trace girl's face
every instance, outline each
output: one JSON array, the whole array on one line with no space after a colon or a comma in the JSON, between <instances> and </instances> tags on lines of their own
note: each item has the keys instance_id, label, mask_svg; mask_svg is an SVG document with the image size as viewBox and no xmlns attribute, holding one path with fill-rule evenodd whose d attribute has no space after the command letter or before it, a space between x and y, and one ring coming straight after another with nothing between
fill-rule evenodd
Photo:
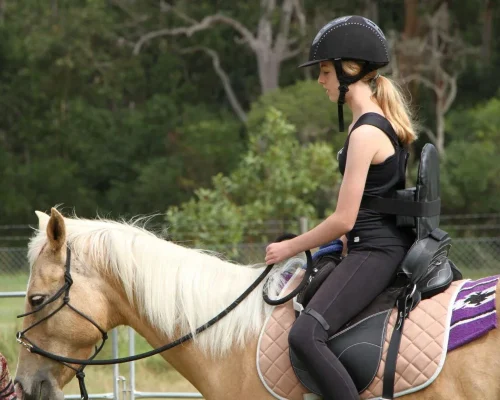
<instances>
[{"instance_id":1,"label":"girl's face","mask_svg":"<svg viewBox=\"0 0 500 400\"><path fill-rule=\"evenodd\" d=\"M339 84L334 66L331 61L320 62L320 70L318 78L318 82L326 91L326 93L332 102L337 102L339 95L339 89L338 91Z\"/></svg>"}]
</instances>

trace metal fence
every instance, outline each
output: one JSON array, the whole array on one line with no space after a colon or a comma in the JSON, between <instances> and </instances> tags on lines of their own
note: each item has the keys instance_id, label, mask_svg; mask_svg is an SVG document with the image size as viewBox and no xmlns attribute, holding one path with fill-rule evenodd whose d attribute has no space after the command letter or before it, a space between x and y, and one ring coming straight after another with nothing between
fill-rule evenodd
<instances>
[{"instance_id":1,"label":"metal fence","mask_svg":"<svg viewBox=\"0 0 500 400\"><path fill-rule=\"evenodd\" d=\"M481 273L500 273L500 234L498 237L458 238L453 239L450 257L458 267L468 271L472 271L476 274ZM0 247L0 277L11 274L28 274L29 270L27 259L27 254L26 247ZM237 246L237 250L238 256L236 261L245 264L251 264L263 261L265 250L267 243L259 244L241 244ZM234 252L234 246L225 246L221 245L212 248L222 255L226 254L226 250ZM8 288L2 286L0 278L0 290L8 290Z\"/></svg>"},{"instance_id":2,"label":"metal fence","mask_svg":"<svg viewBox=\"0 0 500 400\"><path fill-rule=\"evenodd\" d=\"M25 247L0 247L0 276L6 274L22 273L23 272L27 273L29 269L27 259L27 251Z\"/></svg>"}]
</instances>

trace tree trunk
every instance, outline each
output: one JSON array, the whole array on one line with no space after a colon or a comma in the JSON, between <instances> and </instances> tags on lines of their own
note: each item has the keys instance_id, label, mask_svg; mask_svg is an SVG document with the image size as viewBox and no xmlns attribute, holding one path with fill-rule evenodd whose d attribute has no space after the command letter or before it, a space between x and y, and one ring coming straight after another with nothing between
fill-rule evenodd
<instances>
[{"instance_id":1,"label":"tree trunk","mask_svg":"<svg viewBox=\"0 0 500 400\"><path fill-rule=\"evenodd\" d=\"M7 0L0 0L0 23L1 25L4 21L5 15L4 17L5 9L5 1Z\"/></svg>"},{"instance_id":2,"label":"tree trunk","mask_svg":"<svg viewBox=\"0 0 500 400\"><path fill-rule=\"evenodd\" d=\"M405 14L405 21L402 36L404 40L411 40L418 36L418 28L419 24L418 11L418 0L404 0ZM399 72L400 76L405 76L413 73L412 66L414 65L411 56L403 52L399 57ZM417 82L409 82L408 89L412 98L417 99L418 97L419 86Z\"/></svg>"},{"instance_id":3,"label":"tree trunk","mask_svg":"<svg viewBox=\"0 0 500 400\"><path fill-rule=\"evenodd\" d=\"M258 67L259 78L261 87L262 94L264 94L279 87L279 76L281 61L278 59L266 49L263 51L256 52L257 63Z\"/></svg>"},{"instance_id":4,"label":"tree trunk","mask_svg":"<svg viewBox=\"0 0 500 400\"><path fill-rule=\"evenodd\" d=\"M436 101L436 126L435 145L438 152L443 157L445 153L444 145L445 147L445 113L443 109L442 104L444 100L439 96Z\"/></svg>"},{"instance_id":5,"label":"tree trunk","mask_svg":"<svg viewBox=\"0 0 500 400\"><path fill-rule=\"evenodd\" d=\"M418 26L418 0L404 0L405 8L405 23L403 33L403 38L411 38L417 36Z\"/></svg>"},{"instance_id":6,"label":"tree trunk","mask_svg":"<svg viewBox=\"0 0 500 400\"><path fill-rule=\"evenodd\" d=\"M51 0L51 7L52 15L53 17L57 17L58 13L58 0Z\"/></svg>"},{"instance_id":7,"label":"tree trunk","mask_svg":"<svg viewBox=\"0 0 500 400\"><path fill-rule=\"evenodd\" d=\"M482 59L485 63L489 63L491 61L492 43L493 26L494 4L494 0L487 0L486 3L485 9L483 13L482 24L483 24L482 31L482 40L481 53Z\"/></svg>"},{"instance_id":8,"label":"tree trunk","mask_svg":"<svg viewBox=\"0 0 500 400\"><path fill-rule=\"evenodd\" d=\"M401 58L409 61L405 67L413 72L408 75L404 71L402 82L407 83L415 82L431 90L435 97L434 109L435 113L435 125L434 129L423 127L429 138L436 147L440 154L444 156L446 139L445 134L446 129L445 118L456 98L458 77L463 71L464 62L468 54L474 54L473 49L464 42L458 33L452 31L447 2L441 2L439 7L432 15L422 19L423 36L414 38L403 37L398 47ZM407 35L413 34L415 24L411 23L412 18L408 18ZM412 5L412 0L408 0L405 4Z\"/></svg>"}]
</instances>

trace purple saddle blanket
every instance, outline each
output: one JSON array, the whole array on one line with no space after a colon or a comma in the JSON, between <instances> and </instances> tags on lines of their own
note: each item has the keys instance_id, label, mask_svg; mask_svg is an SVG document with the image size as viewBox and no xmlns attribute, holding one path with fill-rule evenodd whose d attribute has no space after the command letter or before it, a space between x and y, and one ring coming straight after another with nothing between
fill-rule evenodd
<instances>
[{"instance_id":1,"label":"purple saddle blanket","mask_svg":"<svg viewBox=\"0 0 500 400\"><path fill-rule=\"evenodd\" d=\"M453 307L450 326L450 332L448 346L448 351L455 349L485 334L489 331L497 327L496 300L496 287L500 275L495 275L464 283L456 297Z\"/></svg>"}]
</instances>

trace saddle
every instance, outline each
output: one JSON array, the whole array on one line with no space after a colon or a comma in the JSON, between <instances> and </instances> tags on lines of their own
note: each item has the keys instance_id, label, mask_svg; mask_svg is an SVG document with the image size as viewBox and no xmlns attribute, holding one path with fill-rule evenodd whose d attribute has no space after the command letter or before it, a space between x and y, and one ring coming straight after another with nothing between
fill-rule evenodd
<instances>
[{"instance_id":1,"label":"saddle","mask_svg":"<svg viewBox=\"0 0 500 400\"><path fill-rule=\"evenodd\" d=\"M341 361L352 374L353 379L360 393L368 387L374 378L382 357L381 349L391 313L396 308L397 315L386 358L383 383L383 399L392 399L394 394L394 382L396 370L396 363L405 320L421 300L431 298L449 288L453 281L462 280L462 274L449 258L452 241L448 233L439 228L440 216L440 187L439 158L436 148L428 142L422 149L415 187L405 188L404 174L408 157L407 152L400 147L397 152L403 176L399 177L398 190L390 197L378 197L365 195L362 200L361 207L396 216L397 226L412 231L415 241L409 250L398 268L397 277L393 284L377 297L375 301L339 331L329 342L328 346L337 356L343 355ZM308 302L330 273L342 259L338 253L334 256L323 253L314 258L314 268L308 283L294 300L294 307L297 315L305 309ZM291 349L290 356L295 373L304 386L316 393L315 384ZM368 119L365 123L374 125L383 130L392 129L386 121L378 118ZM349 359L358 359L363 356L363 368L354 369L349 367Z\"/></svg>"},{"instance_id":2,"label":"saddle","mask_svg":"<svg viewBox=\"0 0 500 400\"><path fill-rule=\"evenodd\" d=\"M493 276L474 281L464 280L453 282L447 290L428 299L424 299L410 314L406 322L397 362L395 389L396 396L416 392L428 386L439 377L449 352L485 334L496 327L495 294L499 276ZM292 366L288 341L288 334L296 318L292 302L289 301L275 307L263 327L259 338L256 365L262 383L275 398L283 400L319 400L314 383L298 370L299 365ZM329 338L327 344L345 366L359 388L371 378L371 383L360 395L360 399L381 400L384 374L390 340L398 318L397 309L393 308L384 332L380 331L381 327L373 322L379 315L351 326ZM304 276L304 271L300 269L288 281L280 295L292 292ZM377 349L381 354L380 361L375 357L369 355L377 354ZM335 344L336 339L344 342Z\"/></svg>"}]
</instances>

